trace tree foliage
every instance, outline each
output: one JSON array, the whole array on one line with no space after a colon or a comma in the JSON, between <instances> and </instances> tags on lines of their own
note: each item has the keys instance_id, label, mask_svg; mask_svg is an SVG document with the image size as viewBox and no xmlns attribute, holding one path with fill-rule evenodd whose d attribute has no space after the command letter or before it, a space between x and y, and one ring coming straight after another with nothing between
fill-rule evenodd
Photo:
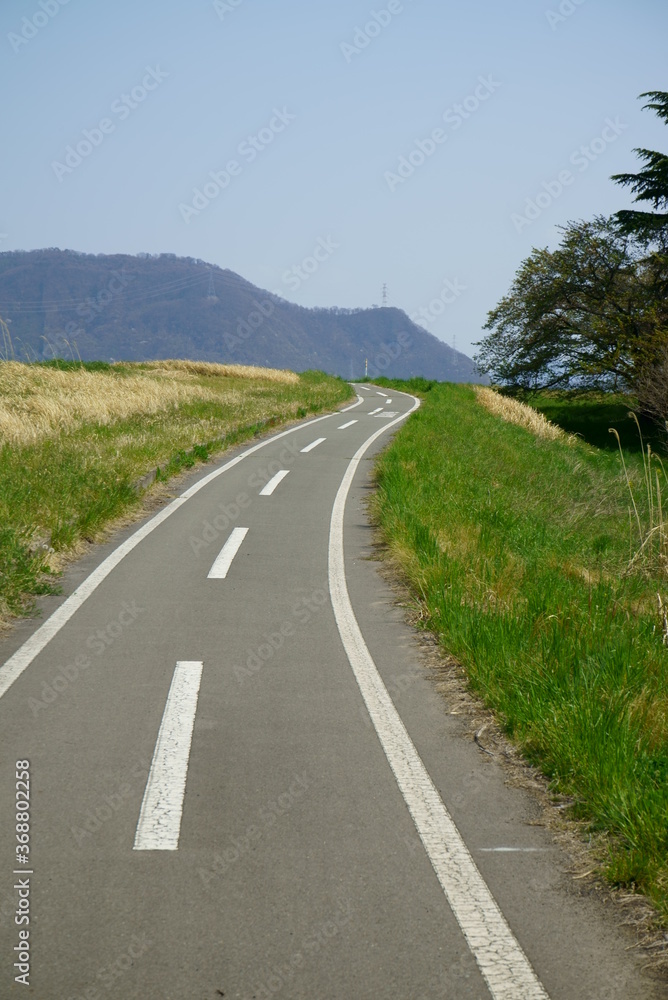
<instances>
[{"instance_id":1,"label":"tree foliage","mask_svg":"<svg viewBox=\"0 0 668 1000\"><path fill-rule=\"evenodd\" d=\"M590 221L570 222L562 228L563 237L557 250L535 249L519 268L509 292L489 314L485 329L491 332L480 342L475 360L479 370L510 389L561 388L619 389L648 384L652 372L666 366L668 341L668 156L651 150L636 149L645 166L638 174L617 174L612 179L632 189L636 201L652 205L656 212L623 210L608 218L599 215ZM668 123L668 92L652 91L640 96L652 98L646 106Z\"/></svg>"},{"instance_id":2,"label":"tree foliage","mask_svg":"<svg viewBox=\"0 0 668 1000\"><path fill-rule=\"evenodd\" d=\"M557 250L535 249L518 271L510 291L490 313L485 329L493 331L481 341L475 363L494 380L515 389L556 388L617 388L632 382L638 369L648 362L664 337L657 333L657 287L666 278L657 258L647 258L636 240L620 232L614 220L599 216L592 221L571 222L562 228L563 238Z\"/></svg>"},{"instance_id":3,"label":"tree foliage","mask_svg":"<svg viewBox=\"0 0 668 1000\"><path fill-rule=\"evenodd\" d=\"M634 201L652 204L655 211L623 210L617 212L615 217L622 231L645 241L659 241L665 248L668 243L668 211L658 211L668 209L668 155L655 151L637 147L634 151L644 162L644 168L637 173L624 173L613 175L612 179L621 185L629 187L636 196ZM668 92L658 91L648 91L639 96L652 98L643 108L653 110L668 124Z\"/></svg>"}]
</instances>

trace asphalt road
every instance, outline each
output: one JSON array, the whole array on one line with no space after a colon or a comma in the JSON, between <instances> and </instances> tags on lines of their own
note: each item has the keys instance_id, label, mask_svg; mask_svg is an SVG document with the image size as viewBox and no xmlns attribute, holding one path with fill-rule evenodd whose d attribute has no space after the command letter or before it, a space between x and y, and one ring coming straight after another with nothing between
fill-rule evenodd
<instances>
[{"instance_id":1,"label":"asphalt road","mask_svg":"<svg viewBox=\"0 0 668 1000\"><path fill-rule=\"evenodd\" d=\"M150 519L119 534L67 571L64 597L44 600L45 620L21 623L0 645L0 860L0 997L33 996L46 1000L215 1000L219 997L405 1000L647 1000L666 995L641 975L625 934L606 918L597 899L575 894L564 858L538 820L538 807L524 791L506 787L502 770L462 736L462 721L448 714L426 671L414 638L371 556L371 533L364 510L372 458L416 400L366 385L351 408L300 425L227 456L214 471L194 475L189 490ZM17 842L15 802L25 791L29 772L29 843Z\"/></svg>"}]
</instances>

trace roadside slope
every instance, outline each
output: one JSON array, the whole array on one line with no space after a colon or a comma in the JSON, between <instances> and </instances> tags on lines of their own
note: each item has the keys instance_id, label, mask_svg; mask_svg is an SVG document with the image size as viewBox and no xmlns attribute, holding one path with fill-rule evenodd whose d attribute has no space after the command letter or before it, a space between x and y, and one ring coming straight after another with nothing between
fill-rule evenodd
<instances>
[{"instance_id":1,"label":"roadside slope","mask_svg":"<svg viewBox=\"0 0 668 1000\"><path fill-rule=\"evenodd\" d=\"M16 615L32 611L34 596L54 591L55 577L66 561L114 521L139 511L154 480L165 482L176 473L274 426L337 406L354 394L345 382L316 372L296 373L257 368L174 361L147 364L59 363L32 366L15 362L0 362L0 626Z\"/></svg>"},{"instance_id":2,"label":"roadside slope","mask_svg":"<svg viewBox=\"0 0 668 1000\"><path fill-rule=\"evenodd\" d=\"M461 661L473 686L529 760L551 779L554 792L566 797L573 817L586 821L597 846L599 869L610 883L649 894L664 919L668 913L668 829L668 659L656 611L656 592L665 592L666 580L650 568L629 572L628 496L618 457L564 436L551 440L492 415L480 404L472 388L443 384L428 390L424 403L378 461L375 518L422 607L425 623L438 634L443 649ZM630 474L642 474L631 461Z\"/></svg>"}]
</instances>

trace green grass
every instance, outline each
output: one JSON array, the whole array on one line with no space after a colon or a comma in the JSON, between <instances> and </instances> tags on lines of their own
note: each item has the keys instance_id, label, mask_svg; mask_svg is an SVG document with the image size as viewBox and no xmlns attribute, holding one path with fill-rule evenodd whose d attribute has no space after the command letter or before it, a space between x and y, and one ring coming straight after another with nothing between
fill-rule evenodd
<instances>
[{"instance_id":1,"label":"green grass","mask_svg":"<svg viewBox=\"0 0 668 1000\"><path fill-rule=\"evenodd\" d=\"M391 379L384 377L380 377L372 380L374 384L379 385L383 387L395 389L422 397L434 387L440 384L437 381L425 379L424 377L413 377L409 379Z\"/></svg>"},{"instance_id":2,"label":"green grass","mask_svg":"<svg viewBox=\"0 0 668 1000\"><path fill-rule=\"evenodd\" d=\"M0 452L0 619L33 612L35 595L58 591L57 575L48 571L56 553L66 553L83 540L93 540L108 523L141 507L144 490L137 484L150 474L162 481L226 449L291 419L334 408L354 394L347 382L315 372L305 372L296 384L244 379L200 376L196 381L220 394L218 400L196 400L156 414L142 413L106 424L87 423L72 431L49 436L30 446L17 447L4 444ZM123 379L123 366L91 368L108 373L110 378ZM129 371L136 376L137 365Z\"/></svg>"},{"instance_id":3,"label":"green grass","mask_svg":"<svg viewBox=\"0 0 668 1000\"><path fill-rule=\"evenodd\" d=\"M667 580L642 573L624 574L629 560L628 495L616 453L587 445L548 441L489 414L477 401L471 387L443 384L430 388L422 404L378 461L375 516L444 649L463 663L471 683L529 759L551 779L554 791L574 798L573 814L605 837L607 855L601 867L613 884L639 888L653 899L665 919L668 914L668 651L663 645L656 605L656 591L666 594ZM641 456L627 454L631 477L642 478Z\"/></svg>"},{"instance_id":4,"label":"green grass","mask_svg":"<svg viewBox=\"0 0 668 1000\"><path fill-rule=\"evenodd\" d=\"M577 435L590 444L600 449L617 451L618 445L613 435L609 433L609 427L615 427L619 433L624 451L638 452L642 449L635 422L628 417L636 404L634 398L622 395L582 394L560 394L536 393L527 397L526 402L541 412L551 421L557 424L569 433ZM650 443L653 451L665 453L665 434L661 435L655 423L639 416L643 437L646 443Z\"/></svg>"}]
</instances>

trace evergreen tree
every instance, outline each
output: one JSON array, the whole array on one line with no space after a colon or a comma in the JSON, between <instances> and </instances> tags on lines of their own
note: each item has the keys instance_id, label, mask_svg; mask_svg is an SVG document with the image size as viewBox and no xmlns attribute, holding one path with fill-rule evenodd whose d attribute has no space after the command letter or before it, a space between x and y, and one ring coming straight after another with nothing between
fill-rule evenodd
<instances>
[{"instance_id":1,"label":"evergreen tree","mask_svg":"<svg viewBox=\"0 0 668 1000\"><path fill-rule=\"evenodd\" d=\"M624 186L630 187L636 196L634 201L652 204L654 212L635 210L623 210L616 213L615 217L622 231L646 242L657 242L665 248L668 244L668 210L668 154L637 147L634 151L644 162L644 168L638 173L625 173L613 175L611 179ZM660 118L668 124L668 92L658 91L649 91L639 96L652 99L642 108L655 111Z\"/></svg>"}]
</instances>

